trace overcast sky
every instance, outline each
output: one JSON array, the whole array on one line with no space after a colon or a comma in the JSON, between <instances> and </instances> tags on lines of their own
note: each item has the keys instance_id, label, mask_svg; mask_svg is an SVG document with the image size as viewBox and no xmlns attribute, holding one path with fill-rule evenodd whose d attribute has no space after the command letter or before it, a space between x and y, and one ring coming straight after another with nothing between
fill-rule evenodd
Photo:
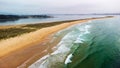
<instances>
[{"instance_id":1,"label":"overcast sky","mask_svg":"<svg viewBox=\"0 0 120 68\"><path fill-rule=\"evenodd\" d=\"M120 0L0 0L0 12L12 13L21 14L39 14L37 13L44 14L74 14L89 13L117 13L115 12L119 13L120 11Z\"/></svg>"}]
</instances>

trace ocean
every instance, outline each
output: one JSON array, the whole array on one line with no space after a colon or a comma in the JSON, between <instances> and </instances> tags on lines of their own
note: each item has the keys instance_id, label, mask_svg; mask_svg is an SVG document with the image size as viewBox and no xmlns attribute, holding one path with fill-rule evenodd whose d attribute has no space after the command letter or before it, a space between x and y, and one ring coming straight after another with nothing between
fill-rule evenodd
<instances>
[{"instance_id":1,"label":"ocean","mask_svg":"<svg viewBox=\"0 0 120 68\"><path fill-rule=\"evenodd\" d=\"M29 68L120 68L120 17L117 16L117 17L107 19L95 20L83 23L77 24L65 29L58 32L53 35L56 38L64 34L63 38L61 40L56 46L57 49L54 52L47 55L37 61L30 66ZM51 41L54 42L55 42L55 40Z\"/></svg>"}]
</instances>

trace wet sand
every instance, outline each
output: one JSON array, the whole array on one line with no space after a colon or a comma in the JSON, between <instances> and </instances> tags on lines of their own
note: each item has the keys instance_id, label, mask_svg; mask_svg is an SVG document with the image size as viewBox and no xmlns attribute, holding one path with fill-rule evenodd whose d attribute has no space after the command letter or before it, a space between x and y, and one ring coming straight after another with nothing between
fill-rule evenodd
<instances>
[{"instance_id":1,"label":"wet sand","mask_svg":"<svg viewBox=\"0 0 120 68\"><path fill-rule=\"evenodd\" d=\"M49 42L52 39L51 34L55 33L56 32L66 28L72 25L85 22L92 20L95 20L93 19L89 19L85 20L80 20L78 21L65 23L58 25L50 27L43 28L33 32L31 32L27 34L23 34L23 35L12 38L5 40L0 41L0 68L17 68L19 66L21 67L18 68L26 68L27 67L38 59L49 53L49 51L47 51L48 46L45 46L48 44L45 42ZM57 42L53 44L50 48L53 48ZM23 63L23 66L22 66L19 65L22 65Z\"/></svg>"}]
</instances>

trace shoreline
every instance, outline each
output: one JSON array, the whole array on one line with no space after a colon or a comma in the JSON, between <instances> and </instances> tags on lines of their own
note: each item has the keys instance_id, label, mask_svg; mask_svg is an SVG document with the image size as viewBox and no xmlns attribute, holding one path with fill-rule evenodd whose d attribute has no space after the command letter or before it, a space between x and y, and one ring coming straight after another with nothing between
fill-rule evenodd
<instances>
[{"instance_id":1,"label":"shoreline","mask_svg":"<svg viewBox=\"0 0 120 68\"><path fill-rule=\"evenodd\" d=\"M1 50L0 57L0 68L6 68L10 67L15 68L22 64L22 63L26 62L26 60L35 55L36 52L40 50L36 49L37 50L33 49L36 51L31 51L33 46L34 49L34 47L39 46L39 49L41 49L39 53L42 53L42 51L44 51L46 49L46 46L39 45L46 42L50 40L50 38L48 38L50 35L59 31L73 25L86 22L93 20L100 19L108 18L110 17L106 17L102 18L97 18L85 19L77 21L72 22L64 23L57 25L49 27L46 27L32 32L20 35L21 36L17 36L13 38L11 38L4 40L0 41L0 52ZM47 54L48 53L45 53L43 52L43 54L38 56L38 58L36 58L36 60L43 56ZM36 61L34 60L32 61L30 61L32 62L27 65L29 65L33 63L34 62ZM12 61L12 65L11 62L11 61ZM15 61L13 61L11 60L13 60Z\"/></svg>"}]
</instances>

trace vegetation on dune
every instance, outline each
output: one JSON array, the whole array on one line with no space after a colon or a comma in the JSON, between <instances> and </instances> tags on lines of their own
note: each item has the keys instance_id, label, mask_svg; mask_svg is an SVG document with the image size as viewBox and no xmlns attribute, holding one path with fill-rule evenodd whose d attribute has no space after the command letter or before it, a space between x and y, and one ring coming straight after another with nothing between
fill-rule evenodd
<instances>
[{"instance_id":1,"label":"vegetation on dune","mask_svg":"<svg viewBox=\"0 0 120 68\"><path fill-rule=\"evenodd\" d=\"M49 23L45 23L33 24L28 24L22 27L29 27L38 29L46 27L48 27L60 24L65 23L73 22L74 21L78 21L76 20L70 20L66 21L61 21Z\"/></svg>"},{"instance_id":2,"label":"vegetation on dune","mask_svg":"<svg viewBox=\"0 0 120 68\"><path fill-rule=\"evenodd\" d=\"M24 33L26 33L36 30L34 29L28 29L16 28L10 28L6 29L0 29L0 40L3 39L8 39L6 38L14 37L20 35Z\"/></svg>"},{"instance_id":3,"label":"vegetation on dune","mask_svg":"<svg viewBox=\"0 0 120 68\"><path fill-rule=\"evenodd\" d=\"M29 24L22 26L18 27L14 27L5 29L0 29L0 40L9 38L17 36L22 34L31 32L36 30L39 29L46 27L48 27L60 24L65 23L67 23L72 22L77 20L70 20L68 21L62 21L50 23L45 23L33 24ZM6 25L6 27L7 27L7 26Z\"/></svg>"}]
</instances>

